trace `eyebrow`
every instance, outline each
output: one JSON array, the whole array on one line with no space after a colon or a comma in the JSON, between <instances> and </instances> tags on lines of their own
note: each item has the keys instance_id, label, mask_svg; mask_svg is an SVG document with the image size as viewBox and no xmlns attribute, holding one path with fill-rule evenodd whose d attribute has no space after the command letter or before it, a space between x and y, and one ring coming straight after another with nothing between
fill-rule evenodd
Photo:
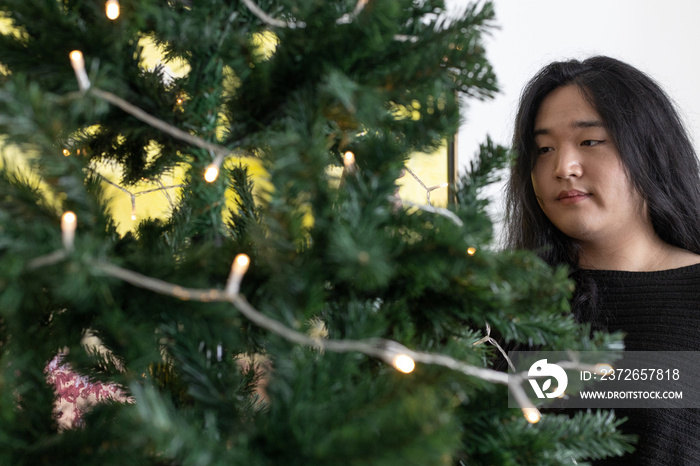
<instances>
[{"instance_id":1,"label":"eyebrow","mask_svg":"<svg viewBox=\"0 0 700 466\"><path fill-rule=\"evenodd\" d=\"M573 128L588 128L605 127L602 121L598 120L585 120L581 121L576 121L569 125ZM535 137L539 135L546 135L550 133L550 130L545 128L541 129L536 129L533 134Z\"/></svg>"}]
</instances>

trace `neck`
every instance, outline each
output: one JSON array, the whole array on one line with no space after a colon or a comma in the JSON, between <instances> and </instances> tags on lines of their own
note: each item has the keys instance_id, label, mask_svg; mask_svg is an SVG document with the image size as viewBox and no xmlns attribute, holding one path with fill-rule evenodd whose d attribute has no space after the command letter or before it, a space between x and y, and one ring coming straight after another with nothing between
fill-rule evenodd
<instances>
[{"instance_id":1,"label":"neck","mask_svg":"<svg viewBox=\"0 0 700 466\"><path fill-rule=\"evenodd\" d=\"M700 255L690 251L666 243L651 229L645 232L612 241L607 242L579 241L580 250L579 255L579 267L584 269L631 271L659 271L700 264Z\"/></svg>"},{"instance_id":2,"label":"neck","mask_svg":"<svg viewBox=\"0 0 700 466\"><path fill-rule=\"evenodd\" d=\"M662 270L674 265L676 252L676 248L662 241L655 233L651 233L634 236L611 242L580 242L579 267L586 269L611 270L640 271L651 271Z\"/></svg>"}]
</instances>

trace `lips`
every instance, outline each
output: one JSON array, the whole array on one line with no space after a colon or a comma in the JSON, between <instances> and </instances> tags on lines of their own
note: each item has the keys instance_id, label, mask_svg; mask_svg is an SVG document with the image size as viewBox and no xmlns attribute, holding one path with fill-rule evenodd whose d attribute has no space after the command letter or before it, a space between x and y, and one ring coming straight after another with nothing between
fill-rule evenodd
<instances>
[{"instance_id":1,"label":"lips","mask_svg":"<svg viewBox=\"0 0 700 466\"><path fill-rule=\"evenodd\" d=\"M564 204L571 204L579 202L589 198L593 194L583 192L576 190L568 190L566 191L561 191L558 195L556 199Z\"/></svg>"}]
</instances>

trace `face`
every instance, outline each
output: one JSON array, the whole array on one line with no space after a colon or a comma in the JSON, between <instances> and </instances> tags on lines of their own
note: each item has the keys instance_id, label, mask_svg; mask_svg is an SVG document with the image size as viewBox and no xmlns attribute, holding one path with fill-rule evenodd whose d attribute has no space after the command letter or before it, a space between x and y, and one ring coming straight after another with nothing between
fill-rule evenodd
<instances>
[{"instance_id":1,"label":"face","mask_svg":"<svg viewBox=\"0 0 700 466\"><path fill-rule=\"evenodd\" d=\"M582 244L599 242L624 241L626 237L639 231L648 231L651 226L643 199L631 185L617 150L606 129L599 114L585 98L579 86L567 85L556 89L546 96L541 105L535 120L535 136L537 156L531 176L535 192L541 208L553 224L563 233Z\"/></svg>"}]
</instances>

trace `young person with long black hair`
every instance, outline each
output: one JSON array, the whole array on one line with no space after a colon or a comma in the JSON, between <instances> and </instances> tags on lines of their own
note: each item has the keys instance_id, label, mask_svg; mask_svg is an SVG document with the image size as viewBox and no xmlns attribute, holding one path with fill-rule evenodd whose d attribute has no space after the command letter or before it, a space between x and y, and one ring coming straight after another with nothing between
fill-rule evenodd
<instances>
[{"instance_id":1,"label":"young person with long black hair","mask_svg":"<svg viewBox=\"0 0 700 466\"><path fill-rule=\"evenodd\" d=\"M514 142L517 155L507 192L507 236L509 248L535 250L549 265L568 265L577 286L572 302L572 311L579 320L592 323L593 328L624 332L626 351L700 351L700 169L695 151L674 106L658 84L643 72L616 59L600 56L582 60L555 62L542 69L523 90L516 120ZM621 430L639 435L636 452L605 464L664 465L700 464L700 409L634 409L623 411L628 420Z\"/></svg>"}]
</instances>

